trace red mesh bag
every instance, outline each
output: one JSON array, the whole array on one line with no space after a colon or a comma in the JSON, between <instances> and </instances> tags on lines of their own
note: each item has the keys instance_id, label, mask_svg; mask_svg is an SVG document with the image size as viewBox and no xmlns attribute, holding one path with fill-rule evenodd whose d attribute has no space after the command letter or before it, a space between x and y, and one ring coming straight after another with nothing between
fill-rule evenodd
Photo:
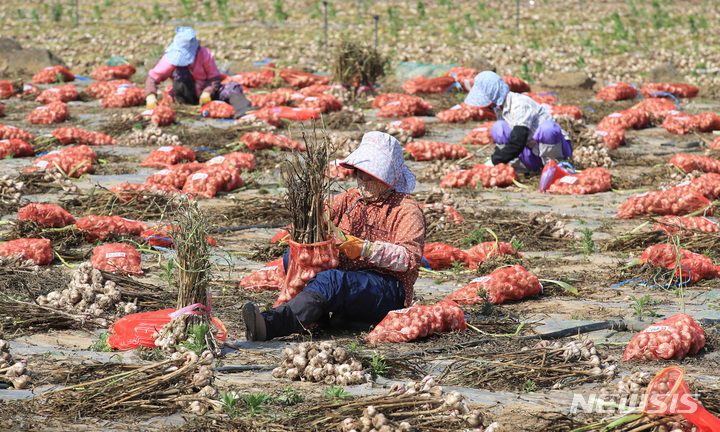
<instances>
[{"instance_id":1,"label":"red mesh bag","mask_svg":"<svg viewBox=\"0 0 720 432\"><path fill-rule=\"evenodd\" d=\"M720 129L720 117L712 112L704 112L691 117L694 128L694 130L701 132L708 132Z\"/></svg>"},{"instance_id":2,"label":"red mesh bag","mask_svg":"<svg viewBox=\"0 0 720 432\"><path fill-rule=\"evenodd\" d=\"M331 76L320 76L292 69L282 68L279 73L280 78L281 78L287 82L292 86L298 88L302 88L317 84L329 84L332 78Z\"/></svg>"},{"instance_id":3,"label":"red mesh bag","mask_svg":"<svg viewBox=\"0 0 720 432\"><path fill-rule=\"evenodd\" d=\"M167 85L163 90L163 97L158 104L160 106L170 106L174 104L174 98L172 93L173 89L173 85Z\"/></svg>"},{"instance_id":4,"label":"red mesh bag","mask_svg":"<svg viewBox=\"0 0 720 432\"><path fill-rule=\"evenodd\" d=\"M173 232L179 229L178 227L170 224L159 224L142 232L140 236L148 242L150 246L155 247L168 248L174 248ZM206 240L209 246L217 247L217 242L212 238L206 236Z\"/></svg>"},{"instance_id":5,"label":"red mesh bag","mask_svg":"<svg viewBox=\"0 0 720 432\"><path fill-rule=\"evenodd\" d=\"M130 77L136 73L136 68L131 65L127 64L112 66L103 66L99 67L92 72L92 76L95 80L100 81L108 81L116 79L126 79Z\"/></svg>"},{"instance_id":6,"label":"red mesh bag","mask_svg":"<svg viewBox=\"0 0 720 432\"><path fill-rule=\"evenodd\" d=\"M666 216L658 219L653 227L654 230L660 230L664 231L670 235L679 235L690 236L694 235L694 231L698 231L708 233L719 232L718 223L710 220L704 217L688 217Z\"/></svg>"},{"instance_id":7,"label":"red mesh bag","mask_svg":"<svg viewBox=\"0 0 720 432\"><path fill-rule=\"evenodd\" d=\"M470 91L474 83L474 78L477 74L479 72L475 69L464 67L452 67L446 75L455 76L456 80L466 91Z\"/></svg>"},{"instance_id":8,"label":"red mesh bag","mask_svg":"<svg viewBox=\"0 0 720 432\"><path fill-rule=\"evenodd\" d=\"M292 151L306 151L305 146L291 139L284 135L278 135L269 133L255 132L250 132L244 134L239 140L244 142L250 150L272 149L274 147L278 147L283 150Z\"/></svg>"},{"instance_id":9,"label":"red mesh bag","mask_svg":"<svg viewBox=\"0 0 720 432\"><path fill-rule=\"evenodd\" d=\"M532 91L530 87L525 81L520 78L512 76L503 76L502 79L508 86L510 91L517 93L524 93Z\"/></svg>"},{"instance_id":10,"label":"red mesh bag","mask_svg":"<svg viewBox=\"0 0 720 432\"><path fill-rule=\"evenodd\" d=\"M596 130L595 133L601 136L605 145L610 149L616 149L625 142L625 129L619 126L610 126L606 125L604 130Z\"/></svg>"},{"instance_id":11,"label":"red mesh bag","mask_svg":"<svg viewBox=\"0 0 720 432\"><path fill-rule=\"evenodd\" d=\"M286 277L281 288L280 293L273 307L279 306L294 298L299 292L303 291L309 280L322 271L335 268L339 265L338 250L335 243L335 238L323 242L312 244L301 244L289 239L290 251L288 267L286 273Z\"/></svg>"},{"instance_id":12,"label":"red mesh bag","mask_svg":"<svg viewBox=\"0 0 720 432\"><path fill-rule=\"evenodd\" d=\"M283 258L279 258L270 262L264 267L256 271L250 275L242 279L239 284L240 288L257 291L262 290L280 290L280 288L284 282L286 276L283 263Z\"/></svg>"},{"instance_id":13,"label":"red mesh bag","mask_svg":"<svg viewBox=\"0 0 720 432\"><path fill-rule=\"evenodd\" d=\"M713 210L710 201L706 198L698 194L675 189L670 189L666 191L653 191L640 194L630 198L624 202L617 214L617 218L630 218L647 215L683 215L706 209L706 215L712 215Z\"/></svg>"},{"instance_id":14,"label":"red mesh bag","mask_svg":"<svg viewBox=\"0 0 720 432\"><path fill-rule=\"evenodd\" d=\"M707 173L720 173L720 161L709 157L683 154L676 154L670 159L669 164L676 166L685 172L689 173L696 170L700 170Z\"/></svg>"},{"instance_id":15,"label":"red mesh bag","mask_svg":"<svg viewBox=\"0 0 720 432\"><path fill-rule=\"evenodd\" d=\"M495 113L485 108L472 106L463 102L459 105L456 105L447 110L439 112L436 116L439 119L444 123L451 123L473 121L477 121L496 120L496 116Z\"/></svg>"},{"instance_id":16,"label":"red mesh bag","mask_svg":"<svg viewBox=\"0 0 720 432\"><path fill-rule=\"evenodd\" d=\"M322 94L315 96L307 96L298 106L300 109L311 109L323 113L338 111L342 109L343 105L337 98L329 94Z\"/></svg>"},{"instance_id":17,"label":"red mesh bag","mask_svg":"<svg viewBox=\"0 0 720 432\"><path fill-rule=\"evenodd\" d=\"M454 85L456 81L454 77L447 75L434 78L427 78L423 76L419 76L408 80L402 85L403 89L410 94L423 93L441 93L446 91Z\"/></svg>"},{"instance_id":18,"label":"red mesh bag","mask_svg":"<svg viewBox=\"0 0 720 432\"><path fill-rule=\"evenodd\" d=\"M426 243L423 252L423 256L429 263L431 270L443 270L451 267L455 261L465 265L468 265L468 253L452 246L440 243Z\"/></svg>"},{"instance_id":19,"label":"red mesh bag","mask_svg":"<svg viewBox=\"0 0 720 432\"><path fill-rule=\"evenodd\" d=\"M637 96L637 90L632 86L623 82L616 82L602 87L594 99L606 101L617 101L636 98Z\"/></svg>"},{"instance_id":20,"label":"red mesh bag","mask_svg":"<svg viewBox=\"0 0 720 432\"><path fill-rule=\"evenodd\" d=\"M27 157L33 155L34 151L31 145L19 139L5 139L0 141L0 159L4 159L8 157Z\"/></svg>"},{"instance_id":21,"label":"red mesh bag","mask_svg":"<svg viewBox=\"0 0 720 432\"><path fill-rule=\"evenodd\" d=\"M551 106L557 101L557 97L552 94L545 92L523 92L522 94L529 97L541 105L544 104Z\"/></svg>"},{"instance_id":22,"label":"red mesh bag","mask_svg":"<svg viewBox=\"0 0 720 432\"><path fill-rule=\"evenodd\" d=\"M641 92L646 98L653 97L659 97L651 95L651 93L655 93L662 92L669 93L679 98L692 98L696 97L699 91L698 87L690 84L666 83L642 83Z\"/></svg>"},{"instance_id":23,"label":"red mesh bag","mask_svg":"<svg viewBox=\"0 0 720 432\"><path fill-rule=\"evenodd\" d=\"M36 87L28 84L24 84L22 92L17 94L16 95L17 98L21 98L27 96L40 94L40 90Z\"/></svg>"},{"instance_id":24,"label":"red mesh bag","mask_svg":"<svg viewBox=\"0 0 720 432\"><path fill-rule=\"evenodd\" d=\"M281 118L279 114L274 112L269 108L261 108L261 109L245 115L235 121L239 123L244 122L253 122L257 120L263 121L269 125L276 127L279 127L281 124Z\"/></svg>"},{"instance_id":25,"label":"red mesh bag","mask_svg":"<svg viewBox=\"0 0 720 432\"><path fill-rule=\"evenodd\" d=\"M185 147L170 145L172 146L162 146L151 153L141 164L141 166L150 167L158 167L162 168L185 162L194 162L196 159L195 153L190 149L184 148Z\"/></svg>"},{"instance_id":26,"label":"red mesh bag","mask_svg":"<svg viewBox=\"0 0 720 432\"><path fill-rule=\"evenodd\" d=\"M206 167L204 163L191 162L189 163L184 163L171 165L164 169L153 174L146 179L146 183L148 184L169 186L179 190L183 187L188 177L194 173Z\"/></svg>"},{"instance_id":27,"label":"red mesh bag","mask_svg":"<svg viewBox=\"0 0 720 432\"><path fill-rule=\"evenodd\" d=\"M51 204L42 204L34 203L23 207L18 210L17 220L30 220L35 222L38 226L48 228L62 228L66 226L74 224L76 220L73 216L61 207Z\"/></svg>"},{"instance_id":28,"label":"red mesh bag","mask_svg":"<svg viewBox=\"0 0 720 432\"><path fill-rule=\"evenodd\" d=\"M423 203L418 203L418 205L425 213L429 209L433 209L437 208L442 207L445 212L453 223L462 224L465 220L456 209L448 205L444 205L440 203L431 203L427 204Z\"/></svg>"},{"instance_id":29,"label":"red mesh bag","mask_svg":"<svg viewBox=\"0 0 720 432\"><path fill-rule=\"evenodd\" d=\"M355 170L351 168L346 168L341 165L339 160L334 161L329 163L328 170L328 177L332 179L338 180L343 180L347 177L355 177Z\"/></svg>"},{"instance_id":30,"label":"red mesh bag","mask_svg":"<svg viewBox=\"0 0 720 432\"><path fill-rule=\"evenodd\" d=\"M124 79L118 79L120 80L108 81L102 81L94 83L90 85L85 89L85 93L90 95L96 98L104 98L116 92L118 88L122 85L132 85L131 81Z\"/></svg>"},{"instance_id":31,"label":"red mesh bag","mask_svg":"<svg viewBox=\"0 0 720 432\"><path fill-rule=\"evenodd\" d=\"M161 127L175 122L176 118L176 112L172 108L165 106L161 105L151 109L144 110L141 114L145 119L149 118L151 122L157 126Z\"/></svg>"},{"instance_id":32,"label":"red mesh bag","mask_svg":"<svg viewBox=\"0 0 720 432\"><path fill-rule=\"evenodd\" d=\"M1 102L0 104L0 117L3 117L4 115L4 110L5 108L3 104Z\"/></svg>"},{"instance_id":33,"label":"red mesh bag","mask_svg":"<svg viewBox=\"0 0 720 432\"><path fill-rule=\"evenodd\" d=\"M579 107L572 105L553 105L549 107L549 112L552 116L556 116L567 115L577 120L581 120L583 117L581 109Z\"/></svg>"},{"instance_id":34,"label":"red mesh bag","mask_svg":"<svg viewBox=\"0 0 720 432\"><path fill-rule=\"evenodd\" d=\"M141 257L138 251L131 246L123 243L113 243L99 246L94 249L91 259L91 263L94 268L116 274L132 275L141 276L143 272L140 266L141 261Z\"/></svg>"},{"instance_id":35,"label":"red mesh bag","mask_svg":"<svg viewBox=\"0 0 720 432\"><path fill-rule=\"evenodd\" d=\"M261 72L253 71L238 74L225 78L222 82L222 84L232 81L237 82L243 86L252 88L270 85L272 85L275 77L275 70L276 66L272 63L268 63L262 70Z\"/></svg>"},{"instance_id":36,"label":"red mesh bag","mask_svg":"<svg viewBox=\"0 0 720 432\"><path fill-rule=\"evenodd\" d=\"M415 141L406 145L405 150L410 153L415 160L420 161L424 161L440 159L460 159L468 157L475 157L464 147L457 144L423 141Z\"/></svg>"},{"instance_id":37,"label":"red mesh bag","mask_svg":"<svg viewBox=\"0 0 720 432\"><path fill-rule=\"evenodd\" d=\"M215 164L204 168L194 173L188 177L185 184L182 189L183 193L209 198L211 198L221 191L231 191L242 187L242 180L238 170L225 164Z\"/></svg>"},{"instance_id":38,"label":"red mesh bag","mask_svg":"<svg viewBox=\"0 0 720 432\"><path fill-rule=\"evenodd\" d=\"M566 171L557 165L554 161L550 161L543 169L541 176L540 191L556 194L570 195L571 194L589 194L607 191L611 186L611 177L609 172L603 168L589 168L577 174L573 174ZM545 178L551 174L551 171L555 171L552 178Z\"/></svg>"},{"instance_id":39,"label":"red mesh bag","mask_svg":"<svg viewBox=\"0 0 720 432\"><path fill-rule=\"evenodd\" d=\"M624 353L623 360L628 361L642 360L646 361L663 359L668 360L680 360L689 355L696 355L705 345L705 331L691 316L680 313L658 322L648 327L636 335L628 344Z\"/></svg>"},{"instance_id":40,"label":"red mesh bag","mask_svg":"<svg viewBox=\"0 0 720 432\"><path fill-rule=\"evenodd\" d=\"M58 128L53 131L52 135L59 139L63 145L74 144L74 143L88 145L116 145L118 144L117 140L110 136L102 133L92 132L87 130L69 127Z\"/></svg>"},{"instance_id":41,"label":"red mesh bag","mask_svg":"<svg viewBox=\"0 0 720 432\"><path fill-rule=\"evenodd\" d=\"M68 119L69 113L68 106L63 102L59 101L55 101L47 104L47 105L37 108L30 113L26 119L27 122L34 124L49 124L62 122Z\"/></svg>"},{"instance_id":42,"label":"red mesh bag","mask_svg":"<svg viewBox=\"0 0 720 432\"><path fill-rule=\"evenodd\" d=\"M179 193L179 189L171 186L156 184L143 184L123 182L110 189L111 192L115 193L121 202L126 202L130 201L134 198L138 200L148 199L151 195L150 193L144 194L142 192L150 192L154 195L173 195Z\"/></svg>"},{"instance_id":43,"label":"red mesh bag","mask_svg":"<svg viewBox=\"0 0 720 432\"><path fill-rule=\"evenodd\" d=\"M27 142L35 139L34 134L14 126L6 125L0 125L0 139L19 139Z\"/></svg>"},{"instance_id":44,"label":"red mesh bag","mask_svg":"<svg viewBox=\"0 0 720 432\"><path fill-rule=\"evenodd\" d=\"M675 275L682 278L684 283L694 283L700 280L720 277L720 267L714 265L710 258L702 254L697 254L685 249L678 249L675 245L666 243L648 247L641 256L640 261L645 262L670 269L675 269Z\"/></svg>"},{"instance_id":45,"label":"red mesh bag","mask_svg":"<svg viewBox=\"0 0 720 432\"><path fill-rule=\"evenodd\" d=\"M716 173L707 173L690 181L679 184L671 189L676 189L693 193L706 197L709 200L714 200L720 197L720 174Z\"/></svg>"},{"instance_id":46,"label":"red mesh bag","mask_svg":"<svg viewBox=\"0 0 720 432\"><path fill-rule=\"evenodd\" d=\"M649 119L648 115L645 111L631 108L631 109L621 111L612 113L602 119L598 124L597 129L600 130L607 130L612 127L620 127L624 129L631 129L629 128L639 129L645 127L649 124Z\"/></svg>"},{"instance_id":47,"label":"red mesh bag","mask_svg":"<svg viewBox=\"0 0 720 432\"><path fill-rule=\"evenodd\" d=\"M468 260L469 268L473 269L477 268L480 262L484 262L489 258L496 256L510 255L519 258L523 255L516 252L510 243L494 241L479 243L468 250Z\"/></svg>"},{"instance_id":48,"label":"red mesh bag","mask_svg":"<svg viewBox=\"0 0 720 432\"><path fill-rule=\"evenodd\" d=\"M416 339L457 330L462 331L467 329L464 313L456 303L451 301L445 301L432 305L414 305L408 308L389 312L386 316L368 335L366 339L370 342L406 342Z\"/></svg>"},{"instance_id":49,"label":"red mesh bag","mask_svg":"<svg viewBox=\"0 0 720 432\"><path fill-rule=\"evenodd\" d=\"M461 170L449 173L444 176L441 182L441 187L446 188L477 188L478 181L484 187L506 187L512 185L517 176L514 169L506 164L500 164L490 167L485 165L478 164L468 170Z\"/></svg>"},{"instance_id":50,"label":"red mesh bag","mask_svg":"<svg viewBox=\"0 0 720 432\"><path fill-rule=\"evenodd\" d=\"M290 232L285 229L281 229L271 238L270 243L287 242L288 239L289 241Z\"/></svg>"},{"instance_id":51,"label":"red mesh bag","mask_svg":"<svg viewBox=\"0 0 720 432\"><path fill-rule=\"evenodd\" d=\"M676 111L670 111L661 124L661 126L671 133L682 135L692 132L694 129L694 122L692 116Z\"/></svg>"},{"instance_id":52,"label":"red mesh bag","mask_svg":"<svg viewBox=\"0 0 720 432\"><path fill-rule=\"evenodd\" d=\"M200 112L202 117L218 118L223 119L230 119L234 118L235 114L235 109L229 103L217 100L214 100L204 105L200 108Z\"/></svg>"},{"instance_id":53,"label":"red mesh bag","mask_svg":"<svg viewBox=\"0 0 720 432\"><path fill-rule=\"evenodd\" d=\"M530 273L523 267L519 265L510 267L497 269L488 275L474 279L465 287L450 294L446 299L461 304L467 305L481 303L485 301L480 295L479 290L484 289L487 294L487 298L489 302L496 305L501 304L507 301L516 301L527 297L536 295L542 292L542 286L536 276Z\"/></svg>"},{"instance_id":54,"label":"red mesh bag","mask_svg":"<svg viewBox=\"0 0 720 432\"><path fill-rule=\"evenodd\" d=\"M473 129L466 135L461 139L461 144L468 145L485 145L494 144L494 140L491 134L491 129L495 122L487 122L482 124L478 127Z\"/></svg>"},{"instance_id":55,"label":"red mesh bag","mask_svg":"<svg viewBox=\"0 0 720 432\"><path fill-rule=\"evenodd\" d=\"M33 260L36 265L46 265L51 263L53 259L53 253L51 247L51 241L48 239L22 238L0 244L0 255L6 257L21 256L26 260Z\"/></svg>"},{"instance_id":56,"label":"red mesh bag","mask_svg":"<svg viewBox=\"0 0 720 432\"><path fill-rule=\"evenodd\" d=\"M15 91L14 86L12 81L8 80L0 80L0 99L8 99L15 95Z\"/></svg>"},{"instance_id":57,"label":"red mesh bag","mask_svg":"<svg viewBox=\"0 0 720 432\"><path fill-rule=\"evenodd\" d=\"M373 102L373 108L379 108L380 110L377 114L378 117L405 117L417 115L428 115L433 106L427 102L418 97L395 93L388 93L376 97Z\"/></svg>"},{"instance_id":58,"label":"red mesh bag","mask_svg":"<svg viewBox=\"0 0 720 432\"><path fill-rule=\"evenodd\" d=\"M113 323L109 330L112 334L107 339L107 343L111 348L122 350L143 348L156 348L155 343L156 339L152 337L153 333L157 332L165 325L171 322L170 314L176 311L176 309L165 309L165 310L137 313L126 316ZM220 340L224 340L227 335L227 330L223 323L217 318L211 317L214 328L210 329L215 333L215 337Z\"/></svg>"},{"instance_id":59,"label":"red mesh bag","mask_svg":"<svg viewBox=\"0 0 720 432\"><path fill-rule=\"evenodd\" d=\"M85 174L92 173L94 169L93 165L97 160L97 156L92 148L86 145L81 145L52 151L36 159L32 166L23 170L24 173L47 169L58 168L64 172L68 177L77 178Z\"/></svg>"},{"instance_id":60,"label":"red mesh bag","mask_svg":"<svg viewBox=\"0 0 720 432\"><path fill-rule=\"evenodd\" d=\"M76 101L78 98L78 92L75 86L70 84L43 90L34 101L45 104L55 101L67 102L72 101Z\"/></svg>"},{"instance_id":61,"label":"red mesh bag","mask_svg":"<svg viewBox=\"0 0 720 432\"><path fill-rule=\"evenodd\" d=\"M676 110L676 105L670 100L663 98L649 98L639 103L635 108L645 111L651 119L660 120L665 118L669 112Z\"/></svg>"},{"instance_id":62,"label":"red mesh bag","mask_svg":"<svg viewBox=\"0 0 720 432\"><path fill-rule=\"evenodd\" d=\"M298 94L299 98L305 99L305 96L289 88L279 88L268 94L250 95L246 96L250 101L252 106L264 108L268 108L282 106L288 104L292 101L292 95Z\"/></svg>"},{"instance_id":63,"label":"red mesh bag","mask_svg":"<svg viewBox=\"0 0 720 432\"><path fill-rule=\"evenodd\" d=\"M238 152L234 152L224 155L215 157L206 162L206 166L218 164L228 164L236 168L240 173L242 170L253 171L254 169L254 155L248 153Z\"/></svg>"},{"instance_id":64,"label":"red mesh bag","mask_svg":"<svg viewBox=\"0 0 720 432\"><path fill-rule=\"evenodd\" d=\"M93 242L96 240L106 240L113 235L117 235L134 236L139 237L141 233L149 228L144 222L127 219L117 216L104 216L90 215L76 219L76 227L86 233L86 238L88 242Z\"/></svg>"},{"instance_id":65,"label":"red mesh bag","mask_svg":"<svg viewBox=\"0 0 720 432\"><path fill-rule=\"evenodd\" d=\"M75 76L68 70L64 66L56 65L58 66L47 67L35 74L32 78L31 82L34 84L52 84L58 82L58 74L62 76L62 82L70 82L75 80Z\"/></svg>"},{"instance_id":66,"label":"red mesh bag","mask_svg":"<svg viewBox=\"0 0 720 432\"><path fill-rule=\"evenodd\" d=\"M130 85L120 84L115 91L115 92L105 97L102 101L102 106L108 108L117 108L130 107L144 105L146 101L145 100L144 89Z\"/></svg>"},{"instance_id":67,"label":"red mesh bag","mask_svg":"<svg viewBox=\"0 0 720 432\"><path fill-rule=\"evenodd\" d=\"M393 133L394 131L391 132L391 128L397 131L403 131L409 134L414 138L422 136L425 134L425 122L423 119L413 116L403 119L394 121L389 123L386 127L389 133Z\"/></svg>"},{"instance_id":68,"label":"red mesh bag","mask_svg":"<svg viewBox=\"0 0 720 432\"><path fill-rule=\"evenodd\" d=\"M712 142L710 148L712 150L720 150L720 137L716 137Z\"/></svg>"},{"instance_id":69,"label":"red mesh bag","mask_svg":"<svg viewBox=\"0 0 720 432\"><path fill-rule=\"evenodd\" d=\"M330 85L320 84L316 84L303 88L297 92L305 96L316 96L322 94L330 88ZM342 88L342 86L338 87L336 88Z\"/></svg>"}]
</instances>

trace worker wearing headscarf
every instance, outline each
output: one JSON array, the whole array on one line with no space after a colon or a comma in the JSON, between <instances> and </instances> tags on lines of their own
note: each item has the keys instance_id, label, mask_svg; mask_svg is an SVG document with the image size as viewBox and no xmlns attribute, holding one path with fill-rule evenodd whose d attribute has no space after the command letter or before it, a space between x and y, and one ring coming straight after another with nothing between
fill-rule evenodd
<instances>
[{"instance_id":1,"label":"worker wearing headscarf","mask_svg":"<svg viewBox=\"0 0 720 432\"><path fill-rule=\"evenodd\" d=\"M341 163L344 167L356 169L358 186L334 197L327 205L331 222L346 234L348 240L337 247L341 253L338 268L319 272L295 298L280 306L261 313L255 304L249 303L242 308L247 340L263 341L300 331L331 313L352 322L377 323L390 311L410 305L414 294L414 286L421 263L426 231L424 215L417 203L409 194L415 188L415 177L404 164L402 148L395 138L383 132L370 132L364 135L360 146Z\"/></svg>"},{"instance_id":2,"label":"worker wearing headscarf","mask_svg":"<svg viewBox=\"0 0 720 432\"><path fill-rule=\"evenodd\" d=\"M572 154L572 147L568 136L552 118L549 112L541 105L527 96L509 91L508 85L495 72L485 71L476 75L473 86L465 99L466 104L495 110L498 120L491 131L497 144L495 152L486 164L490 166L501 163L509 164L519 172L538 171L551 159L561 160L569 158Z\"/></svg>"}]
</instances>

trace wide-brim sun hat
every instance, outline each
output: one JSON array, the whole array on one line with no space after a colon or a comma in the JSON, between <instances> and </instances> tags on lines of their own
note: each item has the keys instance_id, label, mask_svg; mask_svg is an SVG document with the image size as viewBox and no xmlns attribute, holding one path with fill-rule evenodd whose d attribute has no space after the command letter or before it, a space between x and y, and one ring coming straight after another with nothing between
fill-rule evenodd
<instances>
[{"instance_id":1,"label":"wide-brim sun hat","mask_svg":"<svg viewBox=\"0 0 720 432\"><path fill-rule=\"evenodd\" d=\"M177 27L173 41L165 51L165 56L168 62L175 66L182 67L187 66L193 63L199 46L195 31L192 27Z\"/></svg>"},{"instance_id":2,"label":"wide-brim sun hat","mask_svg":"<svg viewBox=\"0 0 720 432\"><path fill-rule=\"evenodd\" d=\"M383 132L373 131L365 134L359 147L340 163L347 168L354 168L365 172L380 180L396 191L402 193L411 193L414 189L416 183L415 176L408 167L404 166L404 157L401 145L393 136Z\"/></svg>"},{"instance_id":3,"label":"wide-brim sun hat","mask_svg":"<svg viewBox=\"0 0 720 432\"><path fill-rule=\"evenodd\" d=\"M501 106L504 102L509 92L509 87L502 79L499 75L491 71L484 71L475 76L473 86L465 99L465 103L472 106L481 107L485 108L494 102L497 106Z\"/></svg>"}]
</instances>

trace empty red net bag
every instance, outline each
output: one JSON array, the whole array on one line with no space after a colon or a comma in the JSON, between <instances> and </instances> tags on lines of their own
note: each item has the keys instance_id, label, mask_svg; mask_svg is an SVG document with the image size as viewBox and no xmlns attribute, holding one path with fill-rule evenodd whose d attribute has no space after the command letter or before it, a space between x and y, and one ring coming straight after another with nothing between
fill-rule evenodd
<instances>
[{"instance_id":1,"label":"empty red net bag","mask_svg":"<svg viewBox=\"0 0 720 432\"><path fill-rule=\"evenodd\" d=\"M143 272L140 266L141 262L141 257L138 251L131 246L123 243L113 243L99 246L94 249L91 261L94 268L112 273L133 275L140 276Z\"/></svg>"},{"instance_id":2,"label":"empty red net bag","mask_svg":"<svg viewBox=\"0 0 720 432\"><path fill-rule=\"evenodd\" d=\"M18 209L17 220L30 220L35 222L39 226L47 228L62 228L75 223L75 218L69 213L61 207L51 204L45 204L33 203Z\"/></svg>"},{"instance_id":3,"label":"empty red net bag","mask_svg":"<svg viewBox=\"0 0 720 432\"><path fill-rule=\"evenodd\" d=\"M368 342L405 342L433 335L457 330L462 331L467 329L464 313L456 303L451 301L444 301L433 305L414 305L408 308L389 312L386 316L367 336Z\"/></svg>"},{"instance_id":4,"label":"empty red net bag","mask_svg":"<svg viewBox=\"0 0 720 432\"><path fill-rule=\"evenodd\" d=\"M452 293L448 296L446 300L451 300L459 304L473 304L482 303L485 301L480 294L480 289L484 289L487 294L487 300L493 304L501 304L507 301L516 301L527 297L536 295L542 292L542 286L536 276L530 273L523 267L519 265L510 267L497 269L488 275L473 279L470 283L463 288Z\"/></svg>"},{"instance_id":5,"label":"empty red net bag","mask_svg":"<svg viewBox=\"0 0 720 432\"><path fill-rule=\"evenodd\" d=\"M51 247L51 241L47 239L21 238L0 244L0 255L8 257L19 256L26 260L33 260L36 265L46 265L51 263L53 258L53 253Z\"/></svg>"}]
</instances>

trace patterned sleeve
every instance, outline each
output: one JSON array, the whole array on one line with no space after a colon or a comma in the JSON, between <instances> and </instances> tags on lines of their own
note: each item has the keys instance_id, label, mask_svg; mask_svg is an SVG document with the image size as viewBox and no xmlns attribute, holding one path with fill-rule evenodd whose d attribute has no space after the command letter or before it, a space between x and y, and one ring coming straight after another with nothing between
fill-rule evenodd
<instances>
[{"instance_id":1,"label":"patterned sleeve","mask_svg":"<svg viewBox=\"0 0 720 432\"><path fill-rule=\"evenodd\" d=\"M514 102L513 111L512 109L513 126L523 126L531 130L532 130L533 121L535 117L535 111L533 107L529 102L532 102L532 100L524 100L517 97Z\"/></svg>"},{"instance_id":2,"label":"patterned sleeve","mask_svg":"<svg viewBox=\"0 0 720 432\"><path fill-rule=\"evenodd\" d=\"M424 214L415 202L405 201L397 215L392 227L395 236L393 244L376 241L374 252L366 259L379 267L394 271L405 271L420 268L426 233Z\"/></svg>"}]
</instances>

